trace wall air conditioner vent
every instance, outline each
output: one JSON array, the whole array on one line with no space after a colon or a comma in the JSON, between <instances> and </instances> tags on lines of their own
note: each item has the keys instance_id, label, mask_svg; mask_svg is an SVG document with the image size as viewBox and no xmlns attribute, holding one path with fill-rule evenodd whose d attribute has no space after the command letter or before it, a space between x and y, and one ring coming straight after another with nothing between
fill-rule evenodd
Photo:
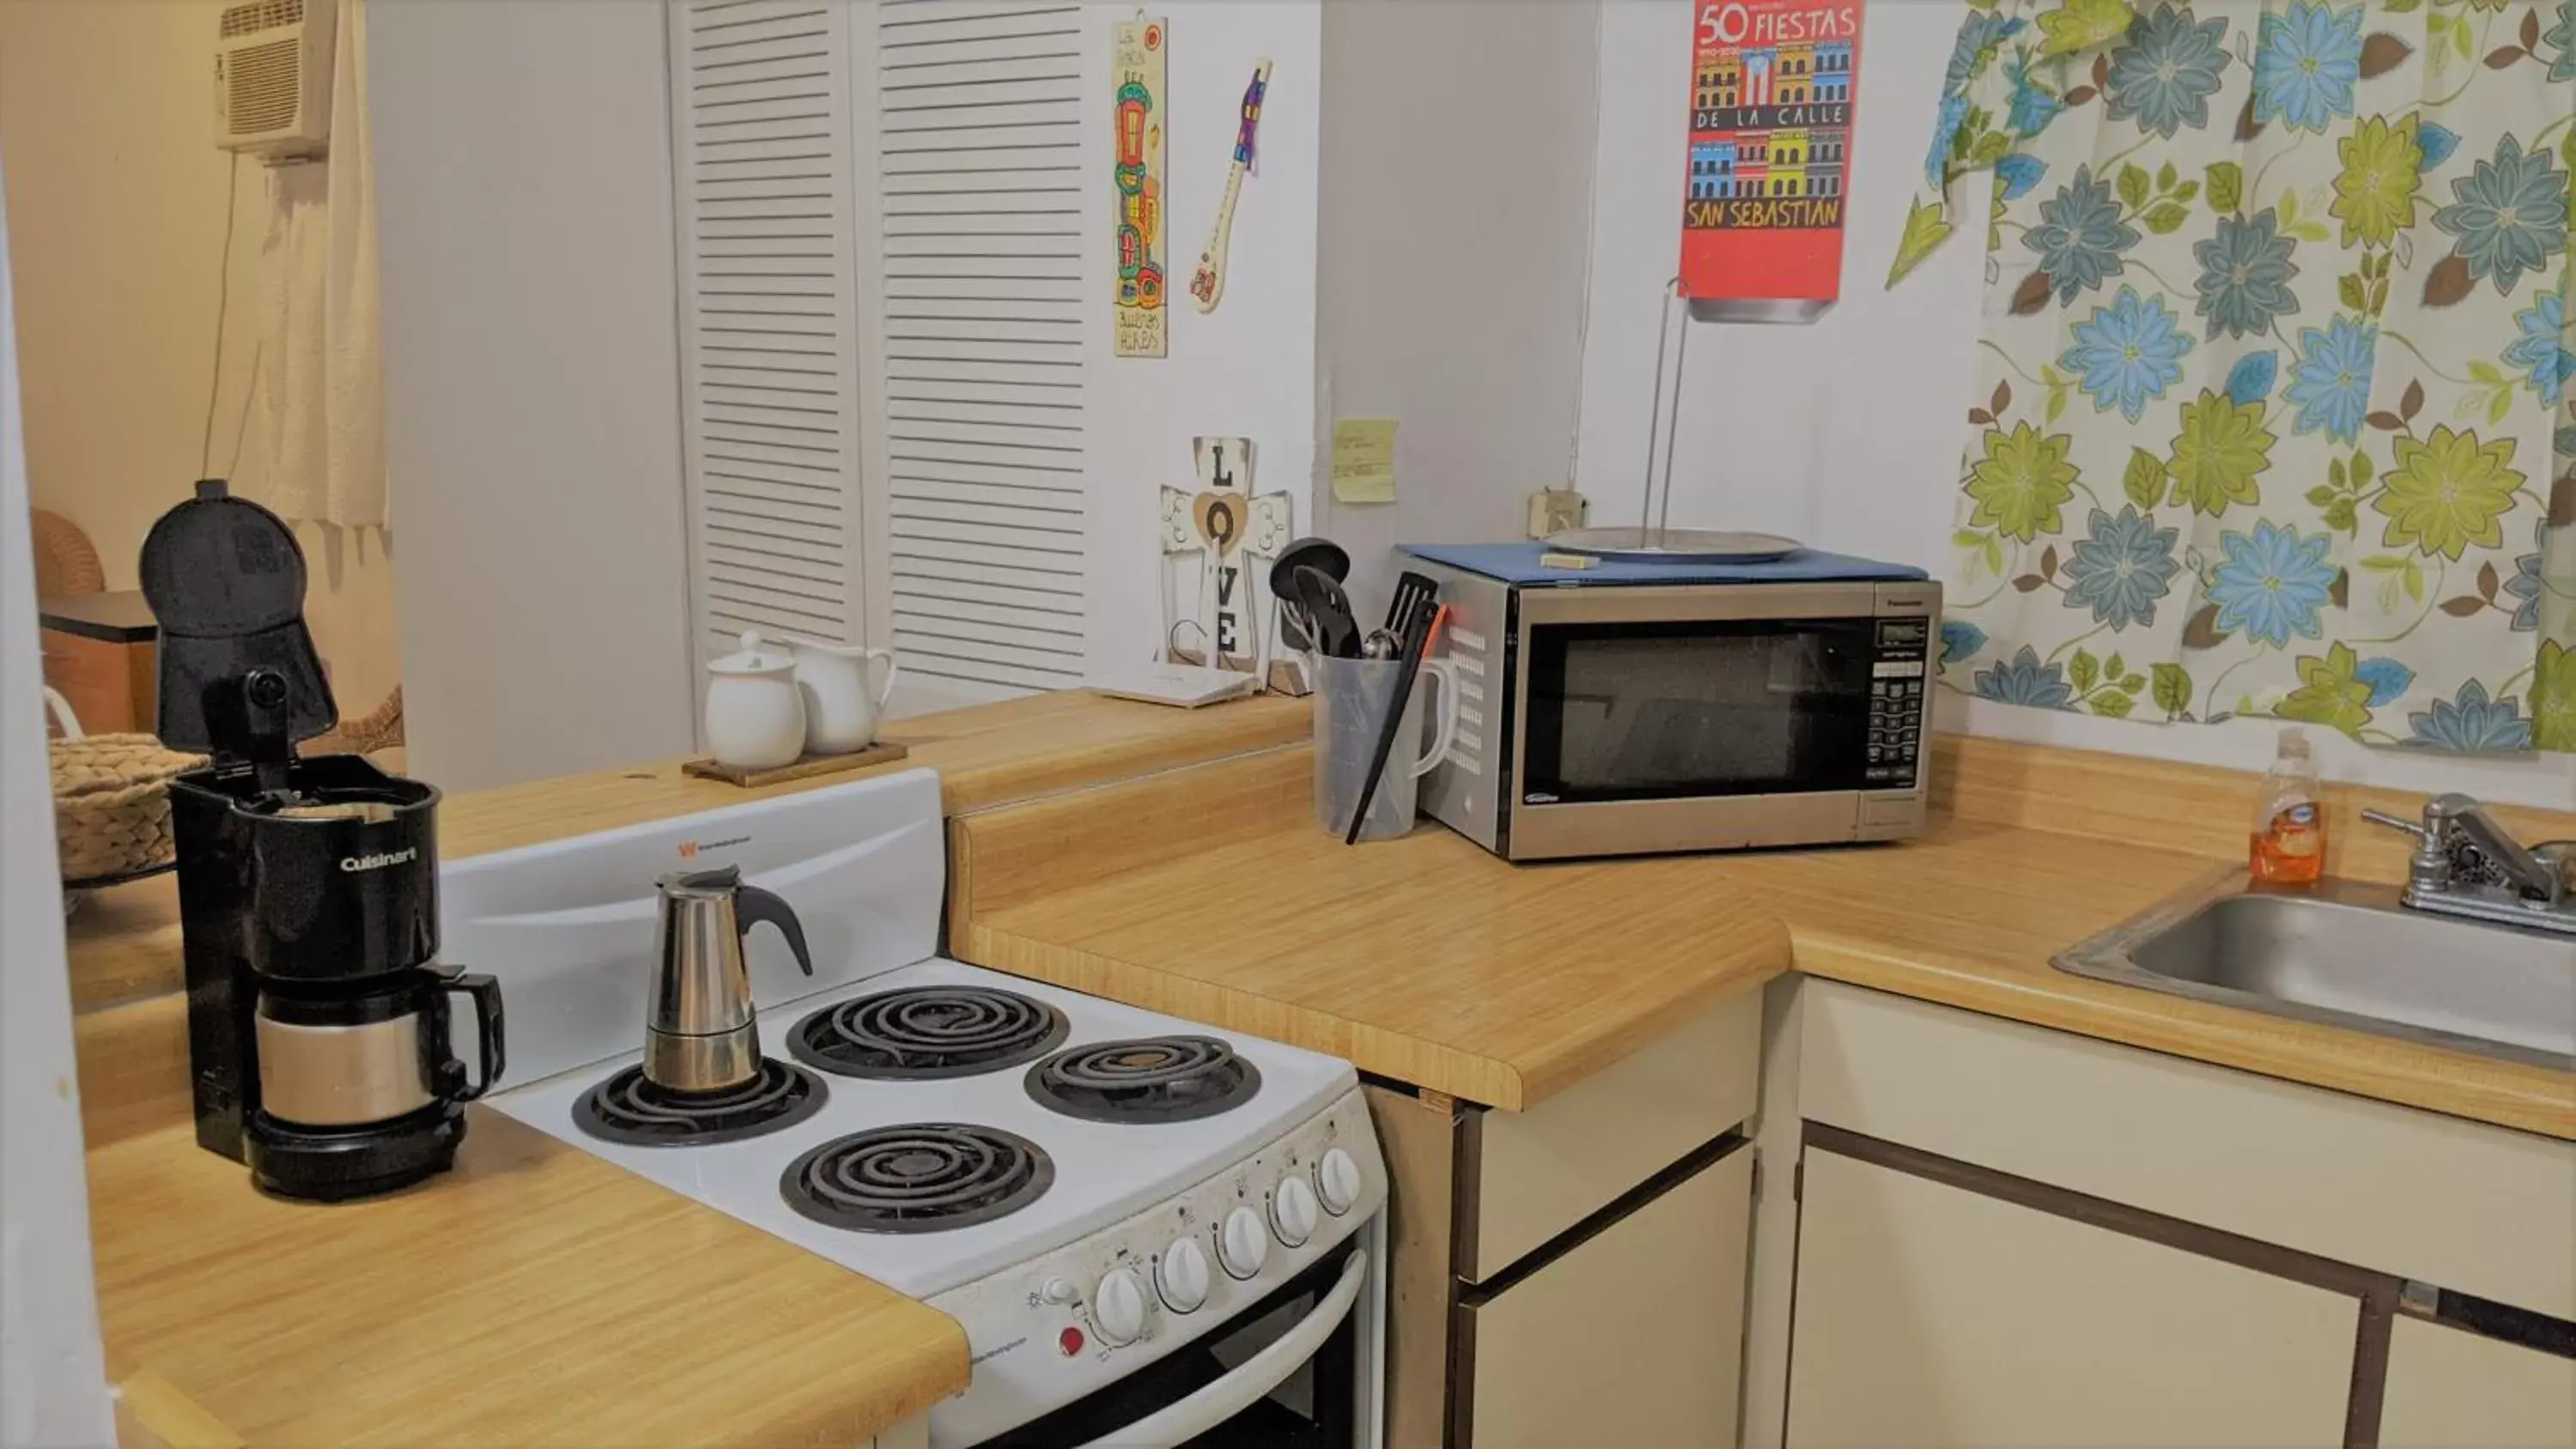
<instances>
[{"instance_id":1,"label":"wall air conditioner vent","mask_svg":"<svg viewBox=\"0 0 2576 1449\"><path fill-rule=\"evenodd\" d=\"M253 0L221 11L214 57L217 146L272 161L317 159L327 153L337 0Z\"/></svg>"}]
</instances>

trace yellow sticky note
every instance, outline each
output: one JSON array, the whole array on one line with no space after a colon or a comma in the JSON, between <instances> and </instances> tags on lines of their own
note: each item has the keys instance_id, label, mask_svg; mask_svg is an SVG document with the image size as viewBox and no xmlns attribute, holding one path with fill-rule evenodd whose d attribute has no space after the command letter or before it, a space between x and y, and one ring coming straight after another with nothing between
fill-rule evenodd
<instances>
[{"instance_id":1,"label":"yellow sticky note","mask_svg":"<svg viewBox=\"0 0 2576 1449\"><path fill-rule=\"evenodd\" d=\"M1398 421L1390 418L1353 418L1335 420L1332 449L1332 492L1336 501L1346 503L1393 503L1396 499L1395 453Z\"/></svg>"}]
</instances>

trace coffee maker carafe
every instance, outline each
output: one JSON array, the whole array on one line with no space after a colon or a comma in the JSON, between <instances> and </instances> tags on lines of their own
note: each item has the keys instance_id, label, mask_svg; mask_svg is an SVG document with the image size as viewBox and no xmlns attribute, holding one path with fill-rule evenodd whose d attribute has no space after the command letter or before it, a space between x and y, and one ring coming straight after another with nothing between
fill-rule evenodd
<instances>
[{"instance_id":1,"label":"coffee maker carafe","mask_svg":"<svg viewBox=\"0 0 2576 1449\"><path fill-rule=\"evenodd\" d=\"M306 579L300 547L278 517L208 482L156 523L142 550L142 587L160 626L159 736L172 747L208 751L212 763L172 781L197 1138L203 1147L245 1162L258 1186L286 1197L333 1200L395 1190L450 1168L465 1128L463 1108L503 1071L503 1014L496 982L431 965L438 949L435 788L383 772L356 754L297 758L294 745L332 728L338 716L301 614ZM459 994L473 1006L478 1068L471 1076L450 1047L451 997Z\"/></svg>"}]
</instances>

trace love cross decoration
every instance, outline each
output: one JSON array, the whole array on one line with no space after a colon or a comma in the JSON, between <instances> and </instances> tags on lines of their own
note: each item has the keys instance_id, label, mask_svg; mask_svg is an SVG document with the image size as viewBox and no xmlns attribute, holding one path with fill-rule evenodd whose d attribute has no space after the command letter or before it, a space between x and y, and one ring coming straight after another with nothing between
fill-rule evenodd
<instances>
[{"instance_id":1,"label":"love cross decoration","mask_svg":"<svg viewBox=\"0 0 2576 1449\"><path fill-rule=\"evenodd\" d=\"M1167 656L1175 662L1210 665L1240 672L1258 672L1268 665L1261 629L1267 575L1255 562L1275 559L1292 535L1291 497L1286 491L1252 495L1253 445L1248 438L1203 436L1192 439L1200 490L1194 494L1166 486L1161 491L1161 535L1167 568L1184 555L1199 554L1197 600L1192 611L1174 618L1171 590L1166 589L1165 641ZM1184 648L1179 636L1195 630L1198 648Z\"/></svg>"}]
</instances>

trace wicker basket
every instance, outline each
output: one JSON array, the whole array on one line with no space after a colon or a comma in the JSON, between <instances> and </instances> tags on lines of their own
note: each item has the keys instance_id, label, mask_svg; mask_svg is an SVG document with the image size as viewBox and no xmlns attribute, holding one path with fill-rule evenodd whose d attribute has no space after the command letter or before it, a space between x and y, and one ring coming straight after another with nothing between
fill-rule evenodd
<instances>
[{"instance_id":1,"label":"wicker basket","mask_svg":"<svg viewBox=\"0 0 2576 1449\"><path fill-rule=\"evenodd\" d=\"M167 785L174 776L205 764L205 757L168 750L152 734L120 733L51 740L51 770L61 874L69 882L128 875L170 864L175 852Z\"/></svg>"}]
</instances>

